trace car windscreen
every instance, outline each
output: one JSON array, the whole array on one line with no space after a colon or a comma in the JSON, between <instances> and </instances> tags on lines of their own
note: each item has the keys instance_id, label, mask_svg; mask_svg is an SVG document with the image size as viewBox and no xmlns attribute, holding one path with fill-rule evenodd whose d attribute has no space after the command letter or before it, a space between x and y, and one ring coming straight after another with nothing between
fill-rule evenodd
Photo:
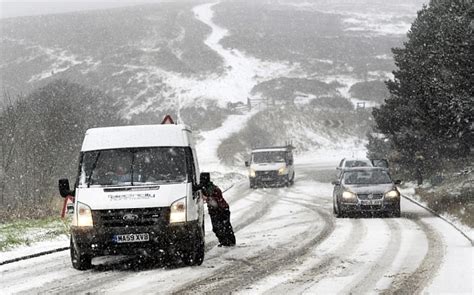
<instances>
[{"instance_id":1,"label":"car windscreen","mask_svg":"<svg viewBox=\"0 0 474 295\"><path fill-rule=\"evenodd\" d=\"M118 149L84 152L82 158L79 185L140 185L184 182L187 178L186 173L186 159L184 147L154 147L151 148Z\"/></svg>"},{"instance_id":2,"label":"car windscreen","mask_svg":"<svg viewBox=\"0 0 474 295\"><path fill-rule=\"evenodd\" d=\"M284 151L267 151L265 152L258 152L252 153L252 162L255 163L268 163L281 162L285 162L286 160L286 156L285 158L286 152Z\"/></svg>"},{"instance_id":3,"label":"car windscreen","mask_svg":"<svg viewBox=\"0 0 474 295\"><path fill-rule=\"evenodd\" d=\"M371 171L350 171L344 172L344 183L349 185L356 184L386 184L392 182L390 176L387 171L379 170L373 170Z\"/></svg>"}]
</instances>

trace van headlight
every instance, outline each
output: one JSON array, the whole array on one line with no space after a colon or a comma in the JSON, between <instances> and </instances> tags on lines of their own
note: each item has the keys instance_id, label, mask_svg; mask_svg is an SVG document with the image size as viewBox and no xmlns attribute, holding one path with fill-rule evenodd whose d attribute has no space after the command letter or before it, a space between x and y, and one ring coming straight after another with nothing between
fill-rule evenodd
<instances>
[{"instance_id":1,"label":"van headlight","mask_svg":"<svg viewBox=\"0 0 474 295\"><path fill-rule=\"evenodd\" d=\"M249 171L249 176L253 178L256 177L256 173L255 170L251 169Z\"/></svg>"},{"instance_id":2,"label":"van headlight","mask_svg":"<svg viewBox=\"0 0 474 295\"><path fill-rule=\"evenodd\" d=\"M171 204L170 219L170 223L186 222L186 197L183 198L176 201Z\"/></svg>"},{"instance_id":3,"label":"van headlight","mask_svg":"<svg viewBox=\"0 0 474 295\"><path fill-rule=\"evenodd\" d=\"M278 169L278 175L283 175L287 173L287 169L286 167L282 167Z\"/></svg>"},{"instance_id":4,"label":"van headlight","mask_svg":"<svg viewBox=\"0 0 474 295\"><path fill-rule=\"evenodd\" d=\"M84 227L92 227L93 225L92 213L91 208L87 205L80 202L77 202L77 210L73 216L72 224L73 226Z\"/></svg>"},{"instance_id":5,"label":"van headlight","mask_svg":"<svg viewBox=\"0 0 474 295\"><path fill-rule=\"evenodd\" d=\"M393 199L398 198L400 197L400 193L396 190L391 190L389 191L384 194L385 198L389 199Z\"/></svg>"}]
</instances>

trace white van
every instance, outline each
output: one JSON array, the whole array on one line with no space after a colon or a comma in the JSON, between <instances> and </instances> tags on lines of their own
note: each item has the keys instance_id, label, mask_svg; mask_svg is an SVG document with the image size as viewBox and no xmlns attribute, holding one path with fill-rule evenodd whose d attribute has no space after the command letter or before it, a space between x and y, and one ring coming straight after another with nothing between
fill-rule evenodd
<instances>
[{"instance_id":1,"label":"white van","mask_svg":"<svg viewBox=\"0 0 474 295\"><path fill-rule=\"evenodd\" d=\"M204 258L204 219L203 200L199 187L199 169L191 131L184 125L165 124L161 125L126 126L88 129L85 135L80 155L79 168L74 190L70 191L68 179L59 180L60 195L64 197L74 195L74 208L70 243L72 264L75 269L83 270L91 268L91 259L96 256L116 254L132 254L145 252L152 256L162 253L172 253L179 256L186 265L200 265Z\"/></svg>"},{"instance_id":2,"label":"white van","mask_svg":"<svg viewBox=\"0 0 474 295\"><path fill-rule=\"evenodd\" d=\"M249 180L250 188L255 188L264 185L272 185L289 186L293 184L295 176L292 148L291 144L286 146L282 146L259 148L251 150L250 162L245 162L245 164L249 169Z\"/></svg>"}]
</instances>

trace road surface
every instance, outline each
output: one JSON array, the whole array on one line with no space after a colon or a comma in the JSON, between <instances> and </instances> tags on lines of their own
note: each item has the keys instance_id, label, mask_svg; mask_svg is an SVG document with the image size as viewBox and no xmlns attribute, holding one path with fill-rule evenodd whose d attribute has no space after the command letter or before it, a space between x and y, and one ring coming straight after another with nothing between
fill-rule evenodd
<instances>
[{"instance_id":1,"label":"road surface","mask_svg":"<svg viewBox=\"0 0 474 295\"><path fill-rule=\"evenodd\" d=\"M225 194L231 206L232 220L236 234L237 246L229 248L219 248L211 230L210 219L206 219L206 258L201 266L187 267L177 263L170 265L155 264L141 257L109 257L93 259L94 267L88 271L77 271L72 268L67 251L0 266L0 283L2 294L19 293L33 294L42 293L164 293L187 294L193 293L220 294L226 293L247 294L313 294L336 293L346 294L379 293L459 293L472 294L472 246L464 237L444 222L423 209L402 199L402 218L348 218L336 219L332 213L332 187L330 183L336 169L314 163L296 164L297 177L294 186L287 188L274 188L250 190L247 182L240 182Z\"/></svg>"}]
</instances>

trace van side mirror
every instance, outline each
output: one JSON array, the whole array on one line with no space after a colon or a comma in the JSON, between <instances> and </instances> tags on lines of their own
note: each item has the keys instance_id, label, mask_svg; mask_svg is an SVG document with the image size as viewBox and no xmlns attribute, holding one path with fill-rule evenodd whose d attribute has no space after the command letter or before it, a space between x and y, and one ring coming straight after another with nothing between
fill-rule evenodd
<instances>
[{"instance_id":1,"label":"van side mirror","mask_svg":"<svg viewBox=\"0 0 474 295\"><path fill-rule=\"evenodd\" d=\"M293 165L293 160L291 159L289 160L288 161L288 165Z\"/></svg>"},{"instance_id":2,"label":"van side mirror","mask_svg":"<svg viewBox=\"0 0 474 295\"><path fill-rule=\"evenodd\" d=\"M336 166L336 170L341 170L341 167L338 166L337 168Z\"/></svg>"},{"instance_id":3,"label":"van side mirror","mask_svg":"<svg viewBox=\"0 0 474 295\"><path fill-rule=\"evenodd\" d=\"M395 183L397 185L401 184L402 181L400 180L395 180L394 184Z\"/></svg>"},{"instance_id":4,"label":"van side mirror","mask_svg":"<svg viewBox=\"0 0 474 295\"><path fill-rule=\"evenodd\" d=\"M245 166L247 167L251 166L250 165L249 161L245 161Z\"/></svg>"},{"instance_id":5,"label":"van side mirror","mask_svg":"<svg viewBox=\"0 0 474 295\"><path fill-rule=\"evenodd\" d=\"M336 180L337 181L332 181L331 184L336 186L339 185L340 185L340 181Z\"/></svg>"},{"instance_id":6,"label":"van side mirror","mask_svg":"<svg viewBox=\"0 0 474 295\"><path fill-rule=\"evenodd\" d=\"M65 198L67 196L72 194L70 188L69 182L67 178L62 178L64 179L59 179L58 185L59 189L59 194L60 192L61 197Z\"/></svg>"}]
</instances>

